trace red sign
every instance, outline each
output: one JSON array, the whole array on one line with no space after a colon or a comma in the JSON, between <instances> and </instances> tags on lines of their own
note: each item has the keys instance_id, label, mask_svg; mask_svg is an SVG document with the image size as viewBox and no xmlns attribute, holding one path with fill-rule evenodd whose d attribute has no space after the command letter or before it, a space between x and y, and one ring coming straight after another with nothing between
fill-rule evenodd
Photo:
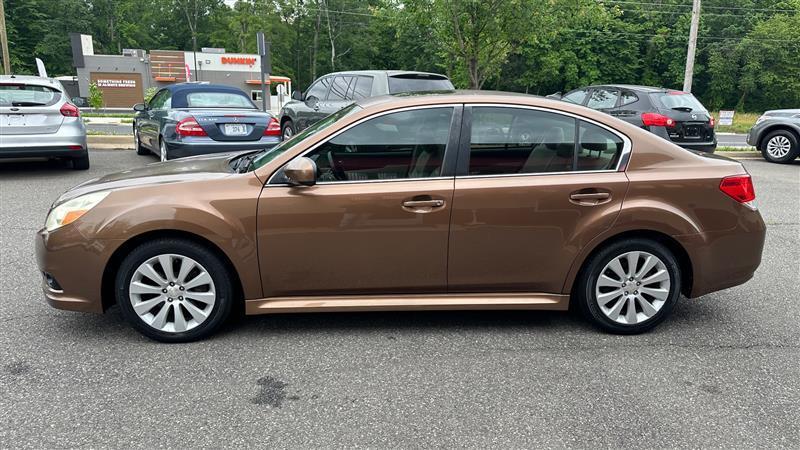
<instances>
[{"instance_id":1,"label":"red sign","mask_svg":"<svg viewBox=\"0 0 800 450\"><path fill-rule=\"evenodd\" d=\"M252 57L241 57L223 56L220 63L225 64L247 65L251 66L256 63L256 58Z\"/></svg>"}]
</instances>

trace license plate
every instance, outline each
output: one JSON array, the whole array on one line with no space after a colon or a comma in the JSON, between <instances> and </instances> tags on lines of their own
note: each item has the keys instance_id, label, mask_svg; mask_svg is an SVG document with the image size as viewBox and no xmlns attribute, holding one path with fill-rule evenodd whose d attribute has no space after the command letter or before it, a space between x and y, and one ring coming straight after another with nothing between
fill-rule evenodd
<instances>
[{"instance_id":1,"label":"license plate","mask_svg":"<svg viewBox=\"0 0 800 450\"><path fill-rule=\"evenodd\" d=\"M8 120L8 125L11 126L25 126L25 116L20 114L19 115L15 114L12 114L7 116Z\"/></svg>"},{"instance_id":2,"label":"license plate","mask_svg":"<svg viewBox=\"0 0 800 450\"><path fill-rule=\"evenodd\" d=\"M224 134L231 136L244 136L249 134L246 125L242 124L224 124Z\"/></svg>"}]
</instances>

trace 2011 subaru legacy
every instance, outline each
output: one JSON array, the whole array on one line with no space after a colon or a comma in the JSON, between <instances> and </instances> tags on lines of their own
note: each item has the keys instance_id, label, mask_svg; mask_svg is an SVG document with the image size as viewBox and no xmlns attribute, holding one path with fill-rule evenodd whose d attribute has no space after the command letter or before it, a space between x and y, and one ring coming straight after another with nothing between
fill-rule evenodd
<instances>
[{"instance_id":1,"label":"2011 subaru legacy","mask_svg":"<svg viewBox=\"0 0 800 450\"><path fill-rule=\"evenodd\" d=\"M149 337L163 341L189 341L210 335L237 309L253 314L323 311L501 309L567 310L572 302L597 326L615 333L642 333L666 319L681 295L696 297L747 282L760 264L766 229L757 207L751 178L739 161L686 150L628 123L581 106L519 94L458 92L450 94L367 98L337 112L269 150L188 158L107 175L72 189L57 199L35 241L46 300L56 308L99 313L116 304L134 327Z\"/></svg>"},{"instance_id":2,"label":"2011 subaru legacy","mask_svg":"<svg viewBox=\"0 0 800 450\"><path fill-rule=\"evenodd\" d=\"M73 169L86 170L90 165L87 147L86 130L78 108L69 99L63 86L56 79L33 76L1 75L0 80L0 158L55 158L71 160Z\"/></svg>"},{"instance_id":3,"label":"2011 subaru legacy","mask_svg":"<svg viewBox=\"0 0 800 450\"><path fill-rule=\"evenodd\" d=\"M632 85L599 85L575 89L562 96L554 95L564 101L586 106L606 113L647 130L684 148L712 153L718 147L714 129L715 124L713 116L706 109L691 93L664 88Z\"/></svg>"},{"instance_id":4,"label":"2011 subaru legacy","mask_svg":"<svg viewBox=\"0 0 800 450\"><path fill-rule=\"evenodd\" d=\"M280 141L280 129L278 121L270 113L260 111L243 91L235 87L205 83L188 82L167 86L158 91L147 104L141 103L134 106L135 113L133 126L134 144L138 154L143 155L154 153L163 161L187 156L252 149L270 148Z\"/></svg>"}]
</instances>

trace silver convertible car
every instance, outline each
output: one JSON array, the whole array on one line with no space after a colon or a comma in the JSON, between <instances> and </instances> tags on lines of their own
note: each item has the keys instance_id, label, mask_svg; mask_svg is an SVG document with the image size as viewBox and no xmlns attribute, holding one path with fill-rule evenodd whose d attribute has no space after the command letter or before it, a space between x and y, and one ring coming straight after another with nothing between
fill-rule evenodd
<instances>
[{"instance_id":1,"label":"silver convertible car","mask_svg":"<svg viewBox=\"0 0 800 450\"><path fill-rule=\"evenodd\" d=\"M59 158L72 160L73 169L84 170L89 169L89 157L87 149L86 130L78 109L68 97L64 88L59 81L51 78L32 76L0 75L0 158Z\"/></svg>"}]
</instances>

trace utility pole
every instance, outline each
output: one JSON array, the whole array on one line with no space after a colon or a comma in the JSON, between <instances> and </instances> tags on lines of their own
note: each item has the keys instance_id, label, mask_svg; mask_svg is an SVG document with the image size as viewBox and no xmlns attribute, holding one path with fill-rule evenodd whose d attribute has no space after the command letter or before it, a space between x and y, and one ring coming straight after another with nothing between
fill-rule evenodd
<instances>
[{"instance_id":1,"label":"utility pole","mask_svg":"<svg viewBox=\"0 0 800 450\"><path fill-rule=\"evenodd\" d=\"M693 79L693 74L699 24L701 4L701 0L693 0L691 23L685 70L683 91L687 92L691 92Z\"/></svg>"},{"instance_id":2,"label":"utility pole","mask_svg":"<svg viewBox=\"0 0 800 450\"><path fill-rule=\"evenodd\" d=\"M0 0L0 47L2 47L2 56L4 75L11 75L10 60L8 46L7 32L6 27L4 7L4 0Z\"/></svg>"}]
</instances>

